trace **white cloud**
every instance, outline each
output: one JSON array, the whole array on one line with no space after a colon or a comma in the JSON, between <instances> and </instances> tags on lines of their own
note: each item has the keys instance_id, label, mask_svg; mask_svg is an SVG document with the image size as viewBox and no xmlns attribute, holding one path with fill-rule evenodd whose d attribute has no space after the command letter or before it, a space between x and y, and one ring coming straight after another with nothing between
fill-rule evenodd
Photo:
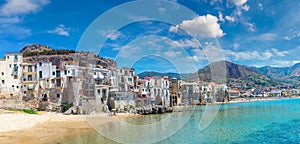
<instances>
[{"instance_id":1,"label":"white cloud","mask_svg":"<svg viewBox=\"0 0 300 144\"><path fill-rule=\"evenodd\" d=\"M41 7L50 3L50 0L6 0L6 3L1 6L0 11L1 15L4 16L10 16L23 15L36 12L41 9Z\"/></svg>"},{"instance_id":2,"label":"white cloud","mask_svg":"<svg viewBox=\"0 0 300 144\"><path fill-rule=\"evenodd\" d=\"M240 44L236 43L233 44L233 49L238 49L240 46Z\"/></svg>"},{"instance_id":3,"label":"white cloud","mask_svg":"<svg viewBox=\"0 0 300 144\"><path fill-rule=\"evenodd\" d=\"M142 21L151 20L151 19L145 16L130 16L128 17L130 20L137 21Z\"/></svg>"},{"instance_id":4,"label":"white cloud","mask_svg":"<svg viewBox=\"0 0 300 144\"><path fill-rule=\"evenodd\" d=\"M249 11L250 7L250 6L246 4L247 5L243 5L241 8L246 11Z\"/></svg>"},{"instance_id":5,"label":"white cloud","mask_svg":"<svg viewBox=\"0 0 300 144\"><path fill-rule=\"evenodd\" d=\"M271 62L272 63L268 65L270 66L277 67L287 67L292 66L298 63L300 63L300 61L298 60L275 60ZM264 66L266 65L261 65Z\"/></svg>"},{"instance_id":6,"label":"white cloud","mask_svg":"<svg viewBox=\"0 0 300 144\"><path fill-rule=\"evenodd\" d=\"M287 51L279 51L278 49L272 48L271 50L267 50L263 52L254 51L250 51L236 52L229 50L223 50L224 54L228 57L232 57L235 60L251 60L255 59L260 60L266 60L272 57L276 57L277 56L281 57L286 56L284 55L291 53Z\"/></svg>"},{"instance_id":7,"label":"white cloud","mask_svg":"<svg viewBox=\"0 0 300 144\"><path fill-rule=\"evenodd\" d=\"M289 35L287 36L282 37L286 40L291 40L297 37L300 37L300 32L297 31L293 29L290 29L289 31Z\"/></svg>"},{"instance_id":8,"label":"white cloud","mask_svg":"<svg viewBox=\"0 0 300 144\"><path fill-rule=\"evenodd\" d=\"M230 22L234 22L235 20L235 18L230 16L225 16L225 19L229 21Z\"/></svg>"},{"instance_id":9,"label":"white cloud","mask_svg":"<svg viewBox=\"0 0 300 144\"><path fill-rule=\"evenodd\" d=\"M266 33L253 37L249 38L249 40L253 40L266 41L271 41L275 39L277 35L273 33Z\"/></svg>"},{"instance_id":10,"label":"white cloud","mask_svg":"<svg viewBox=\"0 0 300 144\"><path fill-rule=\"evenodd\" d=\"M17 17L0 17L0 23L5 24L14 24L19 23L23 21L23 18Z\"/></svg>"},{"instance_id":11,"label":"white cloud","mask_svg":"<svg viewBox=\"0 0 300 144\"><path fill-rule=\"evenodd\" d=\"M58 26L53 30L49 30L48 33L52 33L63 36L70 36L69 32L70 30L71 29L64 26L66 25L61 24Z\"/></svg>"},{"instance_id":12,"label":"white cloud","mask_svg":"<svg viewBox=\"0 0 300 144\"><path fill-rule=\"evenodd\" d=\"M223 17L223 14L220 12L218 12L219 16L218 14L219 20L220 22L224 22L225 21Z\"/></svg>"},{"instance_id":13,"label":"white cloud","mask_svg":"<svg viewBox=\"0 0 300 144\"><path fill-rule=\"evenodd\" d=\"M115 40L124 34L120 33L122 32L117 31L116 32L110 35L109 37L110 39Z\"/></svg>"},{"instance_id":14,"label":"white cloud","mask_svg":"<svg viewBox=\"0 0 300 144\"><path fill-rule=\"evenodd\" d=\"M212 15L208 14L204 16L198 16L191 20L185 20L180 24L175 26L171 26L169 30L172 32L177 32L179 27L187 32L192 35L195 36L202 38L206 38L221 37L225 35L226 34L222 32L224 31L220 28L220 24L218 22L218 18Z\"/></svg>"},{"instance_id":15,"label":"white cloud","mask_svg":"<svg viewBox=\"0 0 300 144\"><path fill-rule=\"evenodd\" d=\"M260 10L263 10L264 8L262 4L263 3L258 3L258 6Z\"/></svg>"},{"instance_id":16,"label":"white cloud","mask_svg":"<svg viewBox=\"0 0 300 144\"><path fill-rule=\"evenodd\" d=\"M284 56L286 56L284 55L291 53L288 51L279 51L278 49L274 48L272 48L272 51L275 55L283 57Z\"/></svg>"},{"instance_id":17,"label":"white cloud","mask_svg":"<svg viewBox=\"0 0 300 144\"><path fill-rule=\"evenodd\" d=\"M169 43L172 48L182 47L180 48L198 48L202 46L200 44L197 40L193 39L179 39L181 40L171 41Z\"/></svg>"},{"instance_id":18,"label":"white cloud","mask_svg":"<svg viewBox=\"0 0 300 144\"><path fill-rule=\"evenodd\" d=\"M170 50L172 51L167 51L162 54L168 57L176 57L182 54L182 52L178 51L174 51Z\"/></svg>"},{"instance_id":19,"label":"white cloud","mask_svg":"<svg viewBox=\"0 0 300 144\"><path fill-rule=\"evenodd\" d=\"M179 26L177 25L175 26L171 26L169 29L170 32L174 32L174 33L178 32Z\"/></svg>"},{"instance_id":20,"label":"white cloud","mask_svg":"<svg viewBox=\"0 0 300 144\"><path fill-rule=\"evenodd\" d=\"M242 14L242 12L240 8L238 6L238 9L237 7L233 13L235 16L241 16Z\"/></svg>"},{"instance_id":21,"label":"white cloud","mask_svg":"<svg viewBox=\"0 0 300 144\"><path fill-rule=\"evenodd\" d=\"M222 0L210 0L210 4L211 6L217 3L222 3L224 1Z\"/></svg>"},{"instance_id":22,"label":"white cloud","mask_svg":"<svg viewBox=\"0 0 300 144\"><path fill-rule=\"evenodd\" d=\"M250 31L254 32L255 31L255 27L253 23L246 22L245 25L248 26Z\"/></svg>"},{"instance_id":23,"label":"white cloud","mask_svg":"<svg viewBox=\"0 0 300 144\"><path fill-rule=\"evenodd\" d=\"M19 39L23 39L31 35L31 30L23 26L17 25L21 23L22 23L24 19L27 14L35 13L42 9L42 7L50 3L50 0L5 0L3 4L1 5L0 6L0 35L12 36L13 37Z\"/></svg>"},{"instance_id":24,"label":"white cloud","mask_svg":"<svg viewBox=\"0 0 300 144\"><path fill-rule=\"evenodd\" d=\"M244 4L248 1L246 0L230 0L234 5L239 6L243 5Z\"/></svg>"},{"instance_id":25,"label":"white cloud","mask_svg":"<svg viewBox=\"0 0 300 144\"><path fill-rule=\"evenodd\" d=\"M32 34L30 29L18 26L11 24L2 24L4 25L0 25L0 38L4 36L5 37L9 37L11 36L17 39L23 39L29 36L31 36L31 34Z\"/></svg>"},{"instance_id":26,"label":"white cloud","mask_svg":"<svg viewBox=\"0 0 300 144\"><path fill-rule=\"evenodd\" d=\"M99 34L102 35L102 36L112 40L115 40L120 37L123 36L123 35L124 34L119 31L115 31L111 29L106 29L108 30L103 30L99 31Z\"/></svg>"}]
</instances>

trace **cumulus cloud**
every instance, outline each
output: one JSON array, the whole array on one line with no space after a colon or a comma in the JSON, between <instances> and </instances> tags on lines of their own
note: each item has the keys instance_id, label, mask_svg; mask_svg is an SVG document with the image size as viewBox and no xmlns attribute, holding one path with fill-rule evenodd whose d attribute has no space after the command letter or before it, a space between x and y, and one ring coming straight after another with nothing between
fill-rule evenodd
<instances>
[{"instance_id":1,"label":"cumulus cloud","mask_svg":"<svg viewBox=\"0 0 300 144\"><path fill-rule=\"evenodd\" d=\"M230 0L234 5L239 6L243 5L244 4L248 1L246 0Z\"/></svg>"},{"instance_id":2,"label":"cumulus cloud","mask_svg":"<svg viewBox=\"0 0 300 144\"><path fill-rule=\"evenodd\" d=\"M171 26L169 29L169 31L173 32L177 32L179 28L183 29L183 30L192 35L195 36L202 38L206 38L221 37L225 35L225 34L221 28L219 23L218 22L218 18L212 15L208 14L203 16L198 16L191 20L185 20L180 24L175 26Z\"/></svg>"},{"instance_id":3,"label":"cumulus cloud","mask_svg":"<svg viewBox=\"0 0 300 144\"><path fill-rule=\"evenodd\" d=\"M70 36L69 32L70 30L70 28L67 28L65 25L61 24L58 26L53 30L49 30L48 33L52 33L63 36Z\"/></svg>"},{"instance_id":4,"label":"cumulus cloud","mask_svg":"<svg viewBox=\"0 0 300 144\"><path fill-rule=\"evenodd\" d=\"M41 8L51 2L49 1L51 0L7 0L6 3L1 6L0 11L1 15L4 16L11 16L22 15L36 12L41 9Z\"/></svg>"}]
</instances>

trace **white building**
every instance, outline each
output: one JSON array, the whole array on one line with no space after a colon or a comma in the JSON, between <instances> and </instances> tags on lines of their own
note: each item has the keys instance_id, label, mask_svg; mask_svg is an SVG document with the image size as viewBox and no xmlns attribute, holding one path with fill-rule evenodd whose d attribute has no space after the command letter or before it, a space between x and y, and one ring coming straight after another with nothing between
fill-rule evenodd
<instances>
[{"instance_id":1,"label":"white building","mask_svg":"<svg viewBox=\"0 0 300 144\"><path fill-rule=\"evenodd\" d=\"M23 63L22 68L22 78L21 78L23 89L22 87L23 96L23 100L27 101L28 100L37 99L38 95L38 88L37 83L38 85L37 74L37 68L36 63Z\"/></svg>"},{"instance_id":2,"label":"white building","mask_svg":"<svg viewBox=\"0 0 300 144\"><path fill-rule=\"evenodd\" d=\"M21 81L22 71L22 67L23 57L21 53L7 53L4 59L0 59L0 84L1 88L0 91L1 95L6 96L15 96L19 94L20 94L22 87Z\"/></svg>"}]
</instances>

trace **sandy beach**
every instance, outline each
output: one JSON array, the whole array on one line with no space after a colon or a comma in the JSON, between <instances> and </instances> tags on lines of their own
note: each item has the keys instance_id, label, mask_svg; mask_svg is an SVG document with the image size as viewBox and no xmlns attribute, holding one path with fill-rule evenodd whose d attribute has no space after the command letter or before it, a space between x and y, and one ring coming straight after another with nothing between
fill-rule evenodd
<instances>
[{"instance_id":1,"label":"sandy beach","mask_svg":"<svg viewBox=\"0 0 300 144\"><path fill-rule=\"evenodd\" d=\"M73 135L79 133L90 132L95 130L87 123L85 116L79 115L67 115L52 113L34 114L27 114L19 112L13 112L15 113L7 112L3 112L3 110L0 114L0 144L38 144L43 143L52 142L54 138L61 138ZM97 123L101 118L99 126L108 122L115 120L115 118L109 117L105 115L92 116L97 119Z\"/></svg>"}]
</instances>

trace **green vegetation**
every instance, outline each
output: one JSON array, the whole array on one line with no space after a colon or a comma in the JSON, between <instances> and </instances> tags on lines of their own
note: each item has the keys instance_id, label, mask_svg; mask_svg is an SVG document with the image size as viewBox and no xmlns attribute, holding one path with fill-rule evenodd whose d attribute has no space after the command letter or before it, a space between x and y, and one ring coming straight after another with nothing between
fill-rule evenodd
<instances>
[{"instance_id":1,"label":"green vegetation","mask_svg":"<svg viewBox=\"0 0 300 144\"><path fill-rule=\"evenodd\" d=\"M14 109L9 109L10 112L23 112L29 114L37 114L39 113L35 110L27 109L20 110Z\"/></svg>"},{"instance_id":2,"label":"green vegetation","mask_svg":"<svg viewBox=\"0 0 300 144\"><path fill-rule=\"evenodd\" d=\"M68 110L72 107L73 107L73 103L69 104L63 104L61 105L62 111L62 112L66 112Z\"/></svg>"},{"instance_id":3,"label":"green vegetation","mask_svg":"<svg viewBox=\"0 0 300 144\"><path fill-rule=\"evenodd\" d=\"M38 114L36 110L26 109L21 110L25 113L32 114Z\"/></svg>"},{"instance_id":4,"label":"green vegetation","mask_svg":"<svg viewBox=\"0 0 300 144\"><path fill-rule=\"evenodd\" d=\"M71 53L76 53L76 51L72 50L45 50L41 52L33 52L27 51L29 52L24 52L23 55L25 57L35 56L44 55L67 55Z\"/></svg>"}]
</instances>

